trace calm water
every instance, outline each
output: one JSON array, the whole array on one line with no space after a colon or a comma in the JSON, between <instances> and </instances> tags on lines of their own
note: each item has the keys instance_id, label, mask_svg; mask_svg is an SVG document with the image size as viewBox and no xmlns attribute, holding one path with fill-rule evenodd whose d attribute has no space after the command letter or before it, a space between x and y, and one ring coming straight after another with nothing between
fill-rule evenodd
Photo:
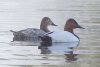
<instances>
[{"instance_id":1,"label":"calm water","mask_svg":"<svg viewBox=\"0 0 100 67\"><path fill-rule=\"evenodd\" d=\"M0 67L100 67L100 21L100 0L0 0ZM51 18L54 23L60 25L57 27L52 27L48 28L51 30L55 30L59 29L63 30L64 25L66 20L69 18L73 18L81 25L87 29L82 30L80 29L76 29L75 32L80 38L80 43L58 43L52 44L54 45L47 49L38 49L38 46L36 45L40 45L40 43L24 42L11 42L13 37L13 34L8 30L16 30L16 31L28 28L34 28L32 27L39 28L40 23L42 18L44 17L47 16ZM73 45L71 44L77 44L77 46L75 46L74 50L67 48L67 44Z\"/></svg>"}]
</instances>

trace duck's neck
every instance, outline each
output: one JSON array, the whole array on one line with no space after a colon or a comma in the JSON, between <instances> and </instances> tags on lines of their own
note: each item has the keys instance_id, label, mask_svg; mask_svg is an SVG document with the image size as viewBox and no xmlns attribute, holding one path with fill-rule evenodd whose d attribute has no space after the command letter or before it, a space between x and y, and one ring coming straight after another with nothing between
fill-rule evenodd
<instances>
[{"instance_id":1,"label":"duck's neck","mask_svg":"<svg viewBox=\"0 0 100 67\"><path fill-rule=\"evenodd\" d=\"M75 29L68 28L64 28L64 31L67 31L71 33L79 39L79 37L75 34L73 30Z\"/></svg>"},{"instance_id":2,"label":"duck's neck","mask_svg":"<svg viewBox=\"0 0 100 67\"><path fill-rule=\"evenodd\" d=\"M40 27L40 29L46 32L51 32L48 30L48 26L41 24Z\"/></svg>"},{"instance_id":3,"label":"duck's neck","mask_svg":"<svg viewBox=\"0 0 100 67\"><path fill-rule=\"evenodd\" d=\"M67 31L73 34L74 34L73 29L71 28L64 28L64 31Z\"/></svg>"}]
</instances>

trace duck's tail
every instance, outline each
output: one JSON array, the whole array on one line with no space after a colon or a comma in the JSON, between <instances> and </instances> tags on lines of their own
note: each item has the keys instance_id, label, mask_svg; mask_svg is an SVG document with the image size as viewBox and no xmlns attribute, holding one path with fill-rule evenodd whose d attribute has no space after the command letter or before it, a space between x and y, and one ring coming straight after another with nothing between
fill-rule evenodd
<instances>
[{"instance_id":1,"label":"duck's tail","mask_svg":"<svg viewBox=\"0 0 100 67\"><path fill-rule=\"evenodd\" d=\"M12 30L11 30L9 31L13 33L14 36L17 32Z\"/></svg>"},{"instance_id":2,"label":"duck's tail","mask_svg":"<svg viewBox=\"0 0 100 67\"><path fill-rule=\"evenodd\" d=\"M11 30L10 31L10 32L15 33L17 33L15 31Z\"/></svg>"}]
</instances>

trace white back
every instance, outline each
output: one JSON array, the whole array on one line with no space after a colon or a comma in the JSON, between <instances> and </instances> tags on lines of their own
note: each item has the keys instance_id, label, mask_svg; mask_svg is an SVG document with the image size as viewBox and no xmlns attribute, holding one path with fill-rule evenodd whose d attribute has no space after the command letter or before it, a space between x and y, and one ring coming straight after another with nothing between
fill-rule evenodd
<instances>
[{"instance_id":1,"label":"white back","mask_svg":"<svg viewBox=\"0 0 100 67\"><path fill-rule=\"evenodd\" d=\"M71 33L67 31L56 31L51 34L48 35L52 38L52 42L72 42L79 41L79 40L76 36Z\"/></svg>"}]
</instances>

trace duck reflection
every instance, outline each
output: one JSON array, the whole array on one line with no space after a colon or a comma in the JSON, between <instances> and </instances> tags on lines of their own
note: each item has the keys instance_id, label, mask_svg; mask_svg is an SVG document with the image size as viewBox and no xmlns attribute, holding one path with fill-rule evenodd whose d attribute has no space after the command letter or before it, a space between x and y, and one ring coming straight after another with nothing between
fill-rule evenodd
<instances>
[{"instance_id":1,"label":"duck reflection","mask_svg":"<svg viewBox=\"0 0 100 67\"><path fill-rule=\"evenodd\" d=\"M41 51L41 54L57 54L55 53L60 54L64 54L66 58L64 59L69 62L74 61L78 60L77 59L76 56L79 54L74 54L74 49L77 48L78 44L79 46L79 42L63 43L53 43L45 41L44 41L40 43L42 44L38 47Z\"/></svg>"},{"instance_id":2,"label":"duck reflection","mask_svg":"<svg viewBox=\"0 0 100 67\"><path fill-rule=\"evenodd\" d=\"M51 46L52 46L52 42L51 38L46 39L44 38L43 37L41 44L40 42L41 45L37 48L41 49L41 54L50 54L51 52L52 51L47 48Z\"/></svg>"},{"instance_id":3,"label":"duck reflection","mask_svg":"<svg viewBox=\"0 0 100 67\"><path fill-rule=\"evenodd\" d=\"M69 54L65 54L66 58L65 58L68 62L75 61L77 60L76 56L79 54L74 54L73 51L70 51Z\"/></svg>"}]
</instances>

